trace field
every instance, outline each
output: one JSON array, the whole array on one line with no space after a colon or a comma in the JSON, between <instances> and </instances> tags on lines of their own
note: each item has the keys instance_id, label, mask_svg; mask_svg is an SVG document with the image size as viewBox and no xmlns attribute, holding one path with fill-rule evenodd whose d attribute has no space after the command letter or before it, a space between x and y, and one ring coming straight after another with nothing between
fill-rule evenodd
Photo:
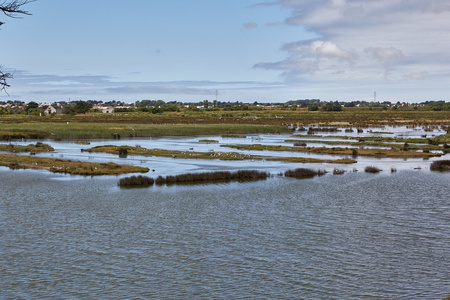
<instances>
[{"instance_id":1,"label":"field","mask_svg":"<svg viewBox=\"0 0 450 300\"><path fill-rule=\"evenodd\" d=\"M299 126L316 125L331 126L335 125L353 127L374 127L382 125L401 126L407 125L411 126L450 125L450 111L437 111L405 109L392 110L372 109L346 109L341 112L313 112L302 109L267 109L263 110L221 111L210 111L204 110L194 111L186 110L179 112L167 112L160 114L155 114L138 112L128 113L77 115L76 116L62 115L48 116L0 115L0 139L23 138L78 139L126 137L177 136L224 134L278 133L289 131L288 126Z\"/></svg>"}]
</instances>

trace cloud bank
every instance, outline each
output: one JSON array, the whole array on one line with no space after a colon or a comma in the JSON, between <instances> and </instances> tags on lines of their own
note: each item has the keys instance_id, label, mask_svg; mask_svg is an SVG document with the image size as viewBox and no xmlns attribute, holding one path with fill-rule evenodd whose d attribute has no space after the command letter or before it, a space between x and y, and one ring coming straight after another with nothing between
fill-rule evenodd
<instances>
[{"instance_id":1,"label":"cloud bank","mask_svg":"<svg viewBox=\"0 0 450 300\"><path fill-rule=\"evenodd\" d=\"M280 49L287 54L283 60L272 62L260 62L254 65L255 68L279 71L283 78L288 81L321 80L328 82L335 80L351 80L356 83L372 80L378 82L383 80L403 82L408 81L446 80L450 78L448 63L450 59L450 28L447 23L450 18L450 2L437 0L371 0L278 0L273 2L266 2L259 4L266 6L278 6L290 9L292 15L285 20L285 24L302 27L316 34L317 38L305 40L301 39L286 43Z\"/></svg>"}]
</instances>

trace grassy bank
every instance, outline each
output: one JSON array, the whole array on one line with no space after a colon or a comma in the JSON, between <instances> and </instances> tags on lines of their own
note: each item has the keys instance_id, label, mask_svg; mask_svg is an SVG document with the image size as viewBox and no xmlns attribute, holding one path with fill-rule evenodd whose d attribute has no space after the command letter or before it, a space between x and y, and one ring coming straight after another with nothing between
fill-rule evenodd
<instances>
[{"instance_id":1,"label":"grassy bank","mask_svg":"<svg viewBox=\"0 0 450 300\"><path fill-rule=\"evenodd\" d=\"M30 144L25 146L21 145L7 144L0 144L0 151L7 152L19 153L24 152L36 153L41 152L53 152L54 148L46 144L45 144L38 142L35 144Z\"/></svg>"},{"instance_id":2,"label":"grassy bank","mask_svg":"<svg viewBox=\"0 0 450 300\"><path fill-rule=\"evenodd\" d=\"M244 154L235 152L205 152L183 151L174 150L154 149L150 149L134 146L122 146L106 145L81 150L84 152L98 152L114 154L123 156L128 155L136 155L151 156L190 159L201 159L236 160L255 160L278 161L305 163L338 163L347 164L356 163L356 161L350 159L328 160L324 160L311 158L291 157L269 157L265 156Z\"/></svg>"},{"instance_id":3,"label":"grassy bank","mask_svg":"<svg viewBox=\"0 0 450 300\"><path fill-rule=\"evenodd\" d=\"M292 143L300 145L315 144L319 143L329 145L345 145L357 147L367 146L374 147L386 147L396 149L405 149L405 144L406 144L406 149L411 150L434 151L445 151L449 148L446 144L442 145L424 144L412 144L405 142L405 143L401 144L397 143L386 142L382 140L380 141L373 141L361 139L362 140L357 142L343 141L336 141L318 140L296 139L289 139L284 142Z\"/></svg>"},{"instance_id":4,"label":"grassy bank","mask_svg":"<svg viewBox=\"0 0 450 300\"><path fill-rule=\"evenodd\" d=\"M287 125L291 124L300 125L347 125L357 127L384 125L426 125L433 124L450 125L450 111L414 110L410 109L384 110L380 108L345 108L340 112L309 111L305 108L285 108L270 108L255 110L235 110L231 111L219 110L193 110L183 109L179 112L166 112L159 114L136 112L105 114L78 115L74 116L64 115L47 116L5 115L0 116L0 123L20 123L39 122L44 123L48 122L59 123L73 122L92 123L146 124L220 124Z\"/></svg>"},{"instance_id":5,"label":"grassy bank","mask_svg":"<svg viewBox=\"0 0 450 300\"><path fill-rule=\"evenodd\" d=\"M115 175L131 173L145 173L150 170L147 168L125 165L121 165L113 163L102 163L82 162L49 158L31 156L0 154L0 166L8 167L11 169L27 169L46 170L55 173L62 173L76 175L96 176L99 175Z\"/></svg>"},{"instance_id":6,"label":"grassy bank","mask_svg":"<svg viewBox=\"0 0 450 300\"><path fill-rule=\"evenodd\" d=\"M274 151L287 151L302 152L326 154L331 154L351 156L357 156L384 157L389 158L427 158L440 156L443 154L437 153L408 151L393 149L357 149L333 147L334 148L322 147L309 147L287 146L264 145L258 144L254 144L252 145L221 145L221 147L226 147L238 149L253 150L257 150L261 151L265 150Z\"/></svg>"},{"instance_id":7,"label":"grassy bank","mask_svg":"<svg viewBox=\"0 0 450 300\"><path fill-rule=\"evenodd\" d=\"M85 139L106 138L147 137L170 136L220 135L224 133L235 134L280 133L292 131L286 126L271 125L233 124L228 125L220 124L192 124L188 126L181 124L136 124L132 123L128 124L114 123L82 123L78 122L60 123L54 123L48 122L40 123L32 122L25 123L0 124L0 140L23 139Z\"/></svg>"}]
</instances>

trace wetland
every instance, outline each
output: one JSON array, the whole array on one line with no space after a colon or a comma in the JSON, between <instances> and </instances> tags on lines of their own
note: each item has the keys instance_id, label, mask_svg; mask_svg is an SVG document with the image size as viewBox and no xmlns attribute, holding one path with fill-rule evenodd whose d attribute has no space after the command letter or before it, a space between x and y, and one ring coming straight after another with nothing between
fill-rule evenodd
<instances>
[{"instance_id":1,"label":"wetland","mask_svg":"<svg viewBox=\"0 0 450 300\"><path fill-rule=\"evenodd\" d=\"M255 298L347 298L442 299L450 294L448 246L450 239L448 148L448 114L386 112L367 112L319 114L282 112L258 112L258 118L244 119L239 111L221 119L212 112L177 114L183 123L174 123L175 115L86 116L27 118L20 123L18 117L0 118L0 180L0 231L2 235L0 265L1 296L7 298ZM118 170L122 166L131 168L123 173L89 174L101 165ZM69 162L78 165L79 172L53 172L60 166L66 171ZM128 181L128 185L148 186L140 189L122 188L119 183ZM252 171L243 179L243 171ZM234 173L238 180L229 180Z\"/></svg>"}]
</instances>

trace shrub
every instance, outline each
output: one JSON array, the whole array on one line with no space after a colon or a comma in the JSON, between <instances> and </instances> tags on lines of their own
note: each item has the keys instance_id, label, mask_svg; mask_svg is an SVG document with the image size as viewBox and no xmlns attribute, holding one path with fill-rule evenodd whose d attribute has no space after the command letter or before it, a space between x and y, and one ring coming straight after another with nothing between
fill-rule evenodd
<instances>
[{"instance_id":1,"label":"shrub","mask_svg":"<svg viewBox=\"0 0 450 300\"><path fill-rule=\"evenodd\" d=\"M373 166L368 166L365 168L365 172L370 173L378 173L382 171L382 170L377 167Z\"/></svg>"},{"instance_id":2,"label":"shrub","mask_svg":"<svg viewBox=\"0 0 450 300\"><path fill-rule=\"evenodd\" d=\"M334 168L336 169L333 170L333 174L336 175L341 175L345 173L345 170L341 169Z\"/></svg>"},{"instance_id":3,"label":"shrub","mask_svg":"<svg viewBox=\"0 0 450 300\"><path fill-rule=\"evenodd\" d=\"M435 161L431 164L430 169L430 170L435 171L439 171L443 172L446 171L450 171L450 160L441 160L439 161Z\"/></svg>"},{"instance_id":4,"label":"shrub","mask_svg":"<svg viewBox=\"0 0 450 300\"><path fill-rule=\"evenodd\" d=\"M159 176L154 182L159 185L166 184L188 183L203 182L228 181L234 180L241 181L258 180L262 180L270 177L270 173L253 170L241 170L236 172L222 171L213 172L195 173L191 173L176 175L174 176L170 175L165 177Z\"/></svg>"},{"instance_id":5,"label":"shrub","mask_svg":"<svg viewBox=\"0 0 450 300\"><path fill-rule=\"evenodd\" d=\"M296 168L298 169L291 170L287 170L284 175L285 175L285 177L304 178L311 178L311 177L324 175L326 172L322 170L315 171L315 170L303 168Z\"/></svg>"},{"instance_id":6,"label":"shrub","mask_svg":"<svg viewBox=\"0 0 450 300\"><path fill-rule=\"evenodd\" d=\"M299 147L305 147L308 145L306 143L302 142L296 142L292 145Z\"/></svg>"},{"instance_id":7,"label":"shrub","mask_svg":"<svg viewBox=\"0 0 450 300\"><path fill-rule=\"evenodd\" d=\"M125 147L120 147L118 150L119 157L123 158L126 157L127 157L127 155L128 149Z\"/></svg>"},{"instance_id":8,"label":"shrub","mask_svg":"<svg viewBox=\"0 0 450 300\"><path fill-rule=\"evenodd\" d=\"M135 176L127 177L120 179L118 185L121 187L146 187L150 186L154 184L154 179L146 176L138 175L140 176Z\"/></svg>"}]
</instances>

